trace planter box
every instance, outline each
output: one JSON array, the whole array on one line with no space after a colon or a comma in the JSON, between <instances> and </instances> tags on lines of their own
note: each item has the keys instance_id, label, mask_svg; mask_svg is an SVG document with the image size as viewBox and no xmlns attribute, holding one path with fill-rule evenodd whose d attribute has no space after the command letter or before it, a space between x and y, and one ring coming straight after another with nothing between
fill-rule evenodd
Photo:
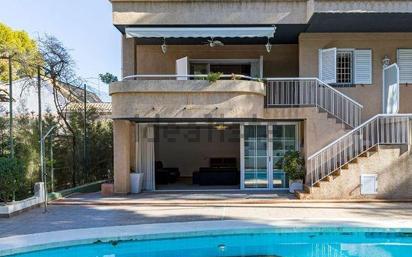
<instances>
[{"instance_id":1,"label":"planter box","mask_svg":"<svg viewBox=\"0 0 412 257\"><path fill-rule=\"evenodd\" d=\"M35 184L34 190L35 192L34 196L20 201L11 202L5 205L1 205L0 208L0 217L10 217L23 211L37 206L45 202L45 192L44 183L40 182L39 182Z\"/></svg>"},{"instance_id":2,"label":"planter box","mask_svg":"<svg viewBox=\"0 0 412 257\"><path fill-rule=\"evenodd\" d=\"M289 192L291 193L295 193L295 191L302 191L303 189L303 180L290 180L289 183Z\"/></svg>"},{"instance_id":3,"label":"planter box","mask_svg":"<svg viewBox=\"0 0 412 257\"><path fill-rule=\"evenodd\" d=\"M143 173L131 173L130 175L131 189L131 193L139 193L142 191L143 183Z\"/></svg>"},{"instance_id":4,"label":"planter box","mask_svg":"<svg viewBox=\"0 0 412 257\"><path fill-rule=\"evenodd\" d=\"M112 196L114 192L114 184L110 183L102 183L101 186L101 195L104 196Z\"/></svg>"}]
</instances>

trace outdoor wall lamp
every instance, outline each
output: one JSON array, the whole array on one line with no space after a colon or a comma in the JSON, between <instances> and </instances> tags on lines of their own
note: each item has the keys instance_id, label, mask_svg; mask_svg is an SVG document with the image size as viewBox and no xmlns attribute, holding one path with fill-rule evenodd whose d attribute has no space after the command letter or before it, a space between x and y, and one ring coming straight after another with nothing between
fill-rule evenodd
<instances>
[{"instance_id":1,"label":"outdoor wall lamp","mask_svg":"<svg viewBox=\"0 0 412 257\"><path fill-rule=\"evenodd\" d=\"M390 65L390 59L386 54L382 60L382 63L384 68Z\"/></svg>"},{"instance_id":2,"label":"outdoor wall lamp","mask_svg":"<svg viewBox=\"0 0 412 257\"><path fill-rule=\"evenodd\" d=\"M161 49L163 54L166 54L167 50L166 40L167 39L163 38L163 44L161 45Z\"/></svg>"},{"instance_id":3,"label":"outdoor wall lamp","mask_svg":"<svg viewBox=\"0 0 412 257\"><path fill-rule=\"evenodd\" d=\"M265 44L266 50L269 54L270 53L272 48L272 44L270 42L269 36L268 39L266 46Z\"/></svg>"}]
</instances>

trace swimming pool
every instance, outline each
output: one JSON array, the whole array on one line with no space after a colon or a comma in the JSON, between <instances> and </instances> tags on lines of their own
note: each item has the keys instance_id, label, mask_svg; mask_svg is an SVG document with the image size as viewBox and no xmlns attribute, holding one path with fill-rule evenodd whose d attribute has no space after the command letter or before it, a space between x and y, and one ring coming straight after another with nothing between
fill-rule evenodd
<instances>
[{"instance_id":1,"label":"swimming pool","mask_svg":"<svg viewBox=\"0 0 412 257\"><path fill-rule=\"evenodd\" d=\"M348 256L369 257L412 257L412 231L393 230L383 229L356 229L328 228L326 229L254 229L235 231L226 230L221 233L214 232L197 235L186 233L179 235L161 237L131 240L113 240L106 242L97 240L93 243L54 248L14 255L20 257L51 257L55 256L62 257L141 257L199 257L222 256L259 256L292 257L344 257Z\"/></svg>"}]
</instances>

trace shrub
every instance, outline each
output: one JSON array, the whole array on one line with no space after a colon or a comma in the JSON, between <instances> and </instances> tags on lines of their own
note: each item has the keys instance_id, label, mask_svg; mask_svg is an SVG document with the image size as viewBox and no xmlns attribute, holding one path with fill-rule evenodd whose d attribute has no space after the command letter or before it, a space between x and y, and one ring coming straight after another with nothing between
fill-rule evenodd
<instances>
[{"instance_id":1,"label":"shrub","mask_svg":"<svg viewBox=\"0 0 412 257\"><path fill-rule=\"evenodd\" d=\"M290 180L297 180L304 179L305 173L305 162L299 151L290 151L285 154L285 155L283 159L283 168L285 172L289 177Z\"/></svg>"},{"instance_id":2,"label":"shrub","mask_svg":"<svg viewBox=\"0 0 412 257\"><path fill-rule=\"evenodd\" d=\"M211 83L213 83L220 79L220 78L222 75L222 73L218 72L217 73L211 72L213 73L209 73L207 76L207 80Z\"/></svg>"},{"instance_id":3,"label":"shrub","mask_svg":"<svg viewBox=\"0 0 412 257\"><path fill-rule=\"evenodd\" d=\"M0 160L0 199L6 203L10 201L15 199L15 192L19 190L20 185L24 183L25 175L24 168L20 161L16 159L10 158L6 158L2 157Z\"/></svg>"}]
</instances>

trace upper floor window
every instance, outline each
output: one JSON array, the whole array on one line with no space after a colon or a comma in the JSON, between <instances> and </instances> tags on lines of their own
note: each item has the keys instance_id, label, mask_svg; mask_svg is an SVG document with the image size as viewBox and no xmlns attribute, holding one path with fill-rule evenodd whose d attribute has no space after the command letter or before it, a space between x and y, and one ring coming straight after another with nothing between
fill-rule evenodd
<instances>
[{"instance_id":1,"label":"upper floor window","mask_svg":"<svg viewBox=\"0 0 412 257\"><path fill-rule=\"evenodd\" d=\"M397 61L399 68L399 77L400 83L412 83L412 49L398 49L397 54Z\"/></svg>"},{"instance_id":2,"label":"upper floor window","mask_svg":"<svg viewBox=\"0 0 412 257\"><path fill-rule=\"evenodd\" d=\"M352 84L353 80L353 51L347 50L339 50L339 48L337 52L336 71L336 84Z\"/></svg>"},{"instance_id":3,"label":"upper floor window","mask_svg":"<svg viewBox=\"0 0 412 257\"><path fill-rule=\"evenodd\" d=\"M319 49L319 78L323 81L327 83L339 85L366 84L372 84L372 53L370 49L343 49L331 48L329 49Z\"/></svg>"}]
</instances>

